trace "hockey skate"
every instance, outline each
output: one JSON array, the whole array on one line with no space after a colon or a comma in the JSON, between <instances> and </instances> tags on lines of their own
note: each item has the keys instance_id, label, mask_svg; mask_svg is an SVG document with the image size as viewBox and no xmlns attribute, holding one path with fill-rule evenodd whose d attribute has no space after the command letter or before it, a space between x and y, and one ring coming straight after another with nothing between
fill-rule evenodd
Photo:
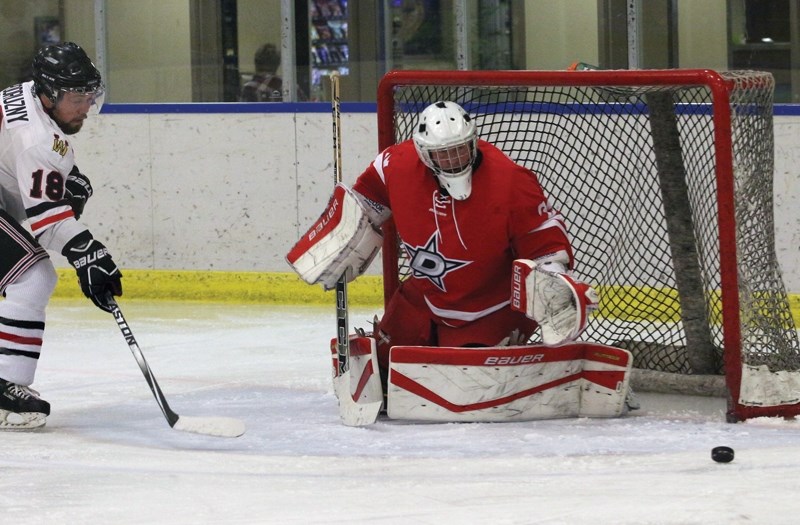
<instances>
[{"instance_id":1,"label":"hockey skate","mask_svg":"<svg viewBox=\"0 0 800 525\"><path fill-rule=\"evenodd\" d=\"M19 385L0 379L0 430L28 430L35 429L45 426L46 418L50 413L50 403L40 398L38 392L27 387Z\"/></svg>"}]
</instances>

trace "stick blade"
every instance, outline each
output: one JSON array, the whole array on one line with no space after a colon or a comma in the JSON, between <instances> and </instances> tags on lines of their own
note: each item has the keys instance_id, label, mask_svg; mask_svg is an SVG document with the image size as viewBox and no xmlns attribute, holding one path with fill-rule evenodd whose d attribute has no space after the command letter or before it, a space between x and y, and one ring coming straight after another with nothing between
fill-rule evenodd
<instances>
[{"instance_id":1,"label":"stick blade","mask_svg":"<svg viewBox=\"0 0 800 525\"><path fill-rule=\"evenodd\" d=\"M182 431L210 436L235 438L244 434L246 430L244 423L240 420L234 418L222 417L201 417L179 416L172 428Z\"/></svg>"}]
</instances>

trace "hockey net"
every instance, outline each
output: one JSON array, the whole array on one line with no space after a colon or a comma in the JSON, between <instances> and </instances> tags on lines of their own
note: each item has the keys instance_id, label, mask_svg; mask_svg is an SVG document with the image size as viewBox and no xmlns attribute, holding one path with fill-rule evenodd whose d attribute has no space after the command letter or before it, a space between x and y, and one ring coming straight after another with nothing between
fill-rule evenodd
<instances>
[{"instance_id":1,"label":"hockey net","mask_svg":"<svg viewBox=\"0 0 800 525\"><path fill-rule=\"evenodd\" d=\"M800 344L775 254L772 182L773 170L772 75L749 71L719 73L706 70L649 70L645 71L561 71L477 72L396 71L385 76L378 90L379 149L410 138L420 110L438 99L460 103L475 119L480 137L493 143L519 163L535 171L552 202L566 218L576 257L576 275L598 287L602 303L581 339L627 348L633 355L639 389L727 395L730 422L758 416L792 416L800 412ZM392 223L385 226L384 285L387 299L408 273Z\"/></svg>"}]
</instances>

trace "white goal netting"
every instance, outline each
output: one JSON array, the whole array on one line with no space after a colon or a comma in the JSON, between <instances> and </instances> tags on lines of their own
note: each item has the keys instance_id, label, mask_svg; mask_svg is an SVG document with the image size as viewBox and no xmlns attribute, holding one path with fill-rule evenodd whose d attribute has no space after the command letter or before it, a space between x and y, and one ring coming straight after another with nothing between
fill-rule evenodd
<instances>
[{"instance_id":1,"label":"white goal netting","mask_svg":"<svg viewBox=\"0 0 800 525\"><path fill-rule=\"evenodd\" d=\"M394 72L383 80L379 96L380 148L410 137L419 111L436 100L455 100L474 116L480 137L495 144L516 161L535 171L554 204L566 217L576 255L578 277L597 285L603 301L582 338L631 350L636 368L686 376L724 376L732 399L729 416L733 421L753 416L794 413L800 401L800 344L775 254L772 191L773 159L772 101L773 79L765 72L678 71L496 72ZM384 251L384 277L388 294L405 275L402 255L389 235Z\"/></svg>"}]
</instances>

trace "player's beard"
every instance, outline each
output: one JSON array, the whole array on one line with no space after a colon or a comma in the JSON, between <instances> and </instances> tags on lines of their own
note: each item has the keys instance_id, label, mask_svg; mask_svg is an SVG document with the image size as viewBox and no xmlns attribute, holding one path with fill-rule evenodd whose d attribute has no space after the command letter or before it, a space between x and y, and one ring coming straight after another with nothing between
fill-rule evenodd
<instances>
[{"instance_id":1,"label":"player's beard","mask_svg":"<svg viewBox=\"0 0 800 525\"><path fill-rule=\"evenodd\" d=\"M83 125L84 120L75 120L68 122L64 122L54 118L54 120L65 135L72 135L78 133L81 129Z\"/></svg>"},{"instance_id":2,"label":"player's beard","mask_svg":"<svg viewBox=\"0 0 800 525\"><path fill-rule=\"evenodd\" d=\"M86 119L77 119L67 122L65 122L57 117L54 112L52 108L44 108L49 117L55 122L65 135L73 135L79 132L81 129L85 120Z\"/></svg>"}]
</instances>

